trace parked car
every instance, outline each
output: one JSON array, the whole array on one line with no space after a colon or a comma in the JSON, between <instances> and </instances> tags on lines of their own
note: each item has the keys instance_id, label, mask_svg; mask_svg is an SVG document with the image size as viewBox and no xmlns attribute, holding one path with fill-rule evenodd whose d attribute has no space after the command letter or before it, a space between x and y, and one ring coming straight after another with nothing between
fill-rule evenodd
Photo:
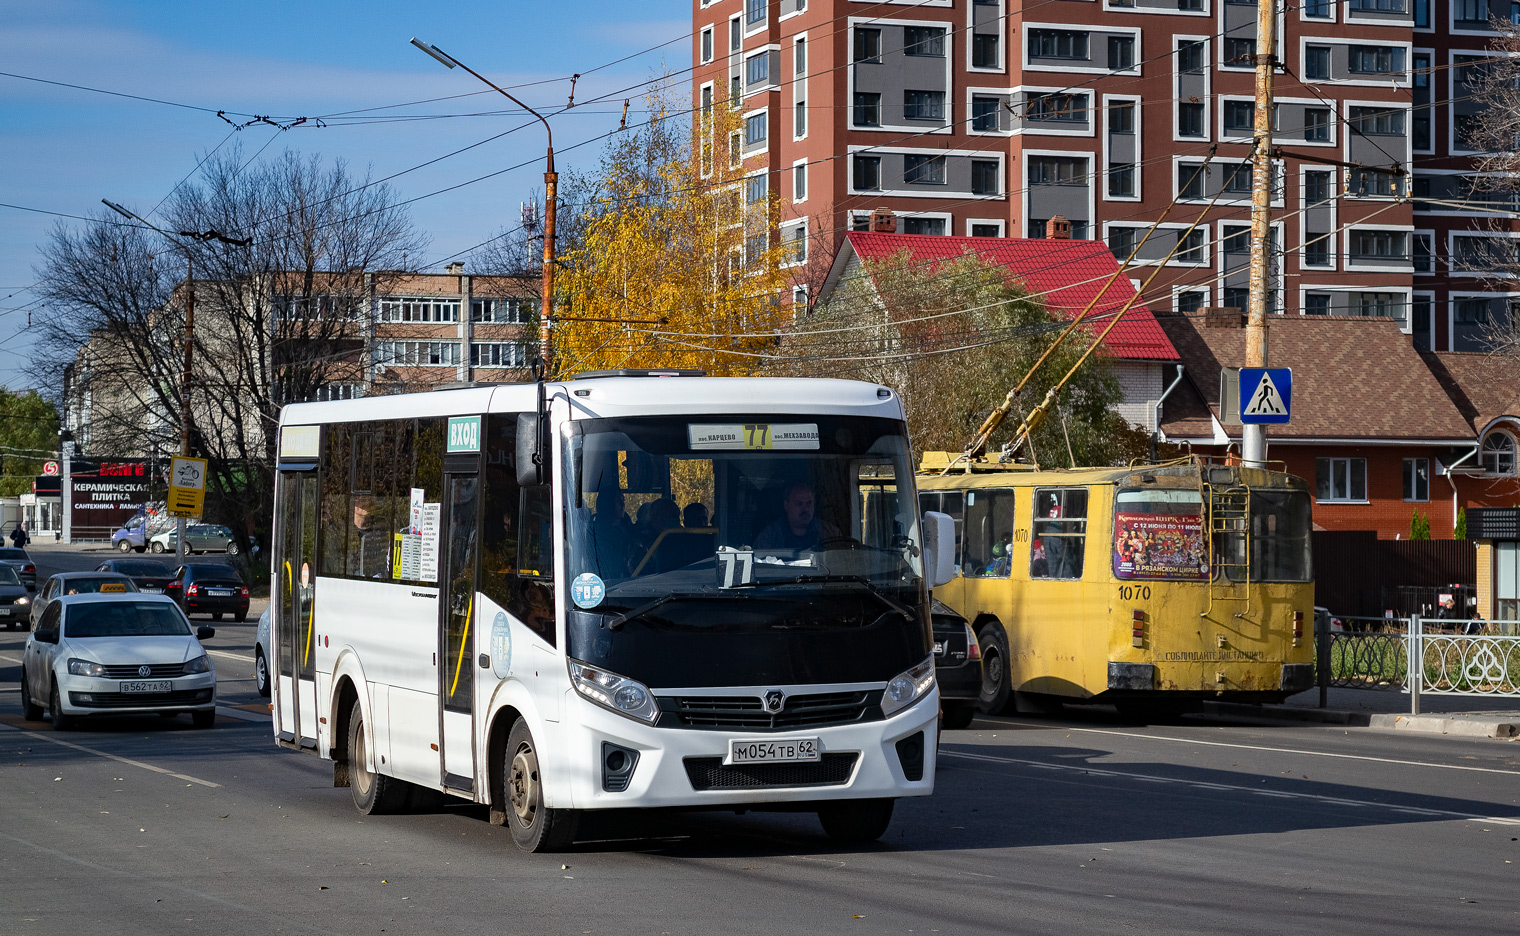
<instances>
[{"instance_id":1,"label":"parked car","mask_svg":"<svg viewBox=\"0 0 1520 936\"><path fill-rule=\"evenodd\" d=\"M30 591L35 591L37 586L36 580L37 574L35 564L25 549L12 547L0 547L0 565L9 566L15 570L23 583Z\"/></svg>"},{"instance_id":2,"label":"parked car","mask_svg":"<svg viewBox=\"0 0 1520 936\"><path fill-rule=\"evenodd\" d=\"M111 540L112 548L124 553L135 551L141 553L147 549L147 538L150 532L144 517L138 515L112 533Z\"/></svg>"},{"instance_id":3,"label":"parked car","mask_svg":"<svg viewBox=\"0 0 1520 936\"><path fill-rule=\"evenodd\" d=\"M44 583L36 598L32 601L29 625L35 626L52 602L62 596L71 594L112 593L138 593L139 589L133 580L125 575L109 572L88 571L62 573L51 576Z\"/></svg>"},{"instance_id":4,"label":"parked car","mask_svg":"<svg viewBox=\"0 0 1520 936\"><path fill-rule=\"evenodd\" d=\"M190 713L196 728L211 728L215 717L215 668L199 641L214 636L214 628L202 627L193 633L183 612L166 595L94 594L61 596L52 603L29 636L23 654L21 685L23 715L29 720L40 720L46 704L55 730L69 730L80 716L156 713L167 714Z\"/></svg>"},{"instance_id":5,"label":"parked car","mask_svg":"<svg viewBox=\"0 0 1520 936\"><path fill-rule=\"evenodd\" d=\"M962 729L969 726L975 716L982 687L982 669L980 648L975 634L962 616L938 600L931 600L931 619L933 632L936 680L939 686L943 729Z\"/></svg>"},{"instance_id":6,"label":"parked car","mask_svg":"<svg viewBox=\"0 0 1520 936\"><path fill-rule=\"evenodd\" d=\"M163 562L147 559L110 559L99 564L94 571L117 573L127 576L136 584L139 591L146 593L163 593L168 584L174 577L173 570Z\"/></svg>"},{"instance_id":7,"label":"parked car","mask_svg":"<svg viewBox=\"0 0 1520 936\"><path fill-rule=\"evenodd\" d=\"M272 695L270 661L272 659L271 632L272 623L270 610L266 609L261 615L258 622L255 650L255 678L257 691L262 696L268 698Z\"/></svg>"},{"instance_id":8,"label":"parked car","mask_svg":"<svg viewBox=\"0 0 1520 936\"><path fill-rule=\"evenodd\" d=\"M174 571L172 578L165 587L165 594L174 598L186 614L209 613L214 620L220 620L224 614L233 614L237 623L245 622L251 596L237 571L226 565L195 563L181 566Z\"/></svg>"},{"instance_id":9,"label":"parked car","mask_svg":"<svg viewBox=\"0 0 1520 936\"><path fill-rule=\"evenodd\" d=\"M7 631L19 626L29 630L32 594L22 581L16 570L8 565L0 565L0 621L4 621Z\"/></svg>"},{"instance_id":10,"label":"parked car","mask_svg":"<svg viewBox=\"0 0 1520 936\"><path fill-rule=\"evenodd\" d=\"M203 524L191 524L186 527L186 552L190 554L201 552L221 551L231 555L238 555L240 548L231 530L226 526ZM154 553L177 552L177 530L172 527L149 538L149 550Z\"/></svg>"}]
</instances>

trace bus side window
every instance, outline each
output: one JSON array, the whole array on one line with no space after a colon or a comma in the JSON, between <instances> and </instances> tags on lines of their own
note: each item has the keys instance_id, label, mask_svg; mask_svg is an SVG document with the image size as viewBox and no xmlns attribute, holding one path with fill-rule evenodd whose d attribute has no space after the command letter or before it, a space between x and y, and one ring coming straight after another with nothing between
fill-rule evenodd
<instances>
[{"instance_id":1,"label":"bus side window","mask_svg":"<svg viewBox=\"0 0 1520 936\"><path fill-rule=\"evenodd\" d=\"M328 426L321 465L321 535L319 559L320 574L343 575L345 571L348 533L351 523L349 501L349 484L351 476L351 427L347 424L333 424Z\"/></svg>"},{"instance_id":2,"label":"bus side window","mask_svg":"<svg viewBox=\"0 0 1520 936\"><path fill-rule=\"evenodd\" d=\"M556 644L554 581L554 554L552 529L553 507L552 485L522 488L519 535L520 591L517 604L512 609L520 618L552 646Z\"/></svg>"},{"instance_id":3,"label":"bus side window","mask_svg":"<svg viewBox=\"0 0 1520 936\"><path fill-rule=\"evenodd\" d=\"M1030 578L1065 579L1080 579L1083 575L1088 493L1085 488L1051 489L1036 489L1034 497L1030 568Z\"/></svg>"},{"instance_id":4,"label":"bus side window","mask_svg":"<svg viewBox=\"0 0 1520 936\"><path fill-rule=\"evenodd\" d=\"M972 578L1007 578L1011 571L1011 553L1015 516L1015 492L1011 490L977 490L967 497L962 539L962 567L964 576Z\"/></svg>"}]
</instances>

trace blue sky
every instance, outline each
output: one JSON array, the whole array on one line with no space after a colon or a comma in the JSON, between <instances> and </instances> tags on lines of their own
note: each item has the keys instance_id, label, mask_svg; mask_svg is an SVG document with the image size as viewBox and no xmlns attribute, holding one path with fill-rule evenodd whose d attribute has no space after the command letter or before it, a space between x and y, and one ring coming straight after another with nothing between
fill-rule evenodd
<instances>
[{"instance_id":1,"label":"blue sky","mask_svg":"<svg viewBox=\"0 0 1520 936\"><path fill-rule=\"evenodd\" d=\"M670 41L662 48L585 76L576 89L577 102L620 91L614 100L575 109L553 120L559 170L593 163L599 144L568 148L617 127L625 95L639 108L638 91L621 92L666 68L677 72L690 66L690 0L576 0L572 3L482 2L429 3L265 0L257 4L127 0L0 0L0 71L220 110L291 118L319 116L486 90L484 95L382 111L375 114L455 114L498 109L508 102L460 70L449 71L408 44L414 35L443 49L503 86L548 81L513 93L540 110L564 104L571 88L567 77ZM74 215L91 214L106 197L142 214L151 210L233 129L214 113L121 98L0 76L0 202ZM542 185L544 134L536 124L393 181L402 198L412 198L522 162L529 166L414 203L413 218L431 238L430 260L466 250L517 218L519 203ZM288 148L347 159L352 169L387 176L526 122L520 114L302 127L282 132L263 124L233 134L249 155L268 144L266 155ZM19 369L30 347L25 328L40 245L59 217L0 207L0 383L14 390L27 386Z\"/></svg>"}]
</instances>

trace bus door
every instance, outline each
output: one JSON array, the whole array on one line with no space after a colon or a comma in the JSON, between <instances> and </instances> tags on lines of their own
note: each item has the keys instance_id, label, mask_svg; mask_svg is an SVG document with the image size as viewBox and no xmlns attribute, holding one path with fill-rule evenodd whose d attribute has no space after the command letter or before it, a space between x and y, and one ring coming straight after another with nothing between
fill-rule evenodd
<instances>
[{"instance_id":1,"label":"bus door","mask_svg":"<svg viewBox=\"0 0 1520 936\"><path fill-rule=\"evenodd\" d=\"M445 474L445 503L447 507L447 528L443 531L446 547L441 558L440 632L444 666L439 668L439 695L443 701L441 719L443 786L463 792L475 791L474 669L478 611L475 607L475 588L478 548L479 475L473 472Z\"/></svg>"},{"instance_id":2,"label":"bus door","mask_svg":"<svg viewBox=\"0 0 1520 936\"><path fill-rule=\"evenodd\" d=\"M275 626L278 645L278 695L279 739L304 747L317 747L317 713L315 675L314 595L316 571L315 543L318 512L318 479L316 471L281 471L280 528L278 535L277 600L274 604Z\"/></svg>"}]
</instances>

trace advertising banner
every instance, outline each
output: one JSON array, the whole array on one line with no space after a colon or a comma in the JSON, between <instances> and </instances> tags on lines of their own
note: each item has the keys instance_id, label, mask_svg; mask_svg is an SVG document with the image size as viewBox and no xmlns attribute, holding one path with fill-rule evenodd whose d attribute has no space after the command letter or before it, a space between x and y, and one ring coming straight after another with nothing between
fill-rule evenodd
<instances>
[{"instance_id":1,"label":"advertising banner","mask_svg":"<svg viewBox=\"0 0 1520 936\"><path fill-rule=\"evenodd\" d=\"M71 462L72 513L70 522L76 536L96 537L119 527L134 516L150 497L150 485L153 473L147 459L93 460L75 459Z\"/></svg>"},{"instance_id":2,"label":"advertising banner","mask_svg":"<svg viewBox=\"0 0 1520 936\"><path fill-rule=\"evenodd\" d=\"M1206 581L1211 575L1202 515L1177 515L1123 512L1115 514L1114 566L1116 577L1123 579L1144 579Z\"/></svg>"}]
</instances>

